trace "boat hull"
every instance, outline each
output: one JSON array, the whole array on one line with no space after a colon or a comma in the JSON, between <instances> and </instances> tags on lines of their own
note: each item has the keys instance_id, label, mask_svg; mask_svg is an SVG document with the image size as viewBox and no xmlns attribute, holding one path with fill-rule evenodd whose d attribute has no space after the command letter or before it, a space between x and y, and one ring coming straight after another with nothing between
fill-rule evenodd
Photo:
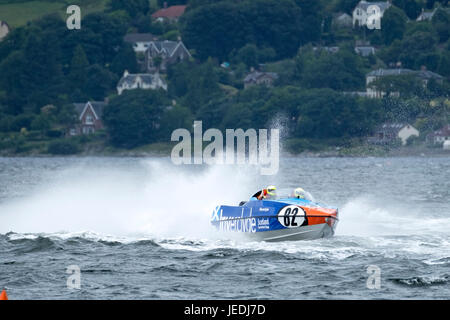
<instances>
[{"instance_id":1,"label":"boat hull","mask_svg":"<svg viewBox=\"0 0 450 320\"><path fill-rule=\"evenodd\" d=\"M271 242L288 241L311 240L330 237L334 235L334 229L326 223L321 224L306 226L293 229L287 229L268 231L250 234L248 232L246 235L250 240L257 241L264 241Z\"/></svg>"},{"instance_id":2,"label":"boat hull","mask_svg":"<svg viewBox=\"0 0 450 320\"><path fill-rule=\"evenodd\" d=\"M250 201L240 206L220 206L215 209L210 223L222 232L229 232L241 234L247 239L257 241L266 241L270 242L285 241L310 240L333 236L338 220L338 209L329 207L316 203L294 199L285 199L282 201Z\"/></svg>"}]
</instances>

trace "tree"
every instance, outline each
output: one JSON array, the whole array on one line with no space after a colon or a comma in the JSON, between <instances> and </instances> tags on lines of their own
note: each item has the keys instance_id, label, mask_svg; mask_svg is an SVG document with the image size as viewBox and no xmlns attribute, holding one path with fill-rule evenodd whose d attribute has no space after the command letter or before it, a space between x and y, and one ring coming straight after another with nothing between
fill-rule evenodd
<instances>
[{"instance_id":1,"label":"tree","mask_svg":"<svg viewBox=\"0 0 450 320\"><path fill-rule=\"evenodd\" d=\"M380 110L367 108L368 105L352 97L343 95L329 89L317 89L306 91L303 95L298 111L298 117L296 133L297 137L316 138L336 138L352 136L363 136L370 132Z\"/></svg>"},{"instance_id":2,"label":"tree","mask_svg":"<svg viewBox=\"0 0 450 320\"><path fill-rule=\"evenodd\" d=\"M297 77L302 85L309 88L330 88L344 91L361 89L364 85L364 73L361 58L352 51L345 47L340 49L338 53L330 53L323 50L319 50L315 53L311 51L305 54L303 50L297 58L297 70L299 73Z\"/></svg>"},{"instance_id":3,"label":"tree","mask_svg":"<svg viewBox=\"0 0 450 320\"><path fill-rule=\"evenodd\" d=\"M138 90L128 90L121 94L111 99L108 105L104 110L104 121L112 144L117 147L132 148L141 145L158 141L161 136L161 120L165 107L169 104L163 91L136 89Z\"/></svg>"},{"instance_id":4,"label":"tree","mask_svg":"<svg viewBox=\"0 0 450 320\"><path fill-rule=\"evenodd\" d=\"M242 1L232 2L225 1L201 6L187 11L181 20L182 30L182 36L188 47L195 49L200 59L205 60L209 57L217 57L224 61L233 50L237 50L249 43L253 43L258 47L271 47L276 50L278 58L291 56L295 53L302 42L308 41L307 37L302 32L302 18L300 8L291 0L246 0Z\"/></svg>"},{"instance_id":5,"label":"tree","mask_svg":"<svg viewBox=\"0 0 450 320\"><path fill-rule=\"evenodd\" d=\"M88 68L88 75L84 89L83 93L90 99L97 100L103 100L109 93L115 89L115 86L119 78L113 73L97 64L94 64Z\"/></svg>"},{"instance_id":6,"label":"tree","mask_svg":"<svg viewBox=\"0 0 450 320\"><path fill-rule=\"evenodd\" d=\"M89 64L88 60L82 46L78 45L75 49L71 62L70 67L70 71L68 77L70 84L73 89L79 89L84 88L88 74L88 70Z\"/></svg>"},{"instance_id":7,"label":"tree","mask_svg":"<svg viewBox=\"0 0 450 320\"><path fill-rule=\"evenodd\" d=\"M400 9L394 6L392 6L386 10L382 18L381 23L381 30L385 45L389 45L396 39L402 39L404 33L406 29L406 23L407 19L405 13Z\"/></svg>"},{"instance_id":8,"label":"tree","mask_svg":"<svg viewBox=\"0 0 450 320\"><path fill-rule=\"evenodd\" d=\"M109 7L111 11L122 10L126 11L131 17L135 17L139 14L143 14L146 15L149 10L149 1L147 0L110 0L109 5Z\"/></svg>"},{"instance_id":9,"label":"tree","mask_svg":"<svg viewBox=\"0 0 450 320\"><path fill-rule=\"evenodd\" d=\"M119 51L112 61L111 67L111 71L117 75L121 77L125 69L132 73L138 73L138 66L136 56L136 54L132 48L129 44L125 44L125 45L121 47Z\"/></svg>"},{"instance_id":10,"label":"tree","mask_svg":"<svg viewBox=\"0 0 450 320\"><path fill-rule=\"evenodd\" d=\"M432 19L432 24L439 39L439 42L442 43L446 42L449 38L450 36L450 16L446 11L441 8L440 8L438 9L437 9Z\"/></svg>"}]
</instances>

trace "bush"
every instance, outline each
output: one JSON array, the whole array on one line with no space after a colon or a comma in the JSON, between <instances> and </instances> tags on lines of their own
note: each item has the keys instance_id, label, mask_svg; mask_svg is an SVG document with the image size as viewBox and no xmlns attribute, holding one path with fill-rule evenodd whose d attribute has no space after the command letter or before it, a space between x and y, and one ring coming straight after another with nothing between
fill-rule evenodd
<instances>
[{"instance_id":1,"label":"bush","mask_svg":"<svg viewBox=\"0 0 450 320\"><path fill-rule=\"evenodd\" d=\"M49 130L47 130L46 135L50 138L60 138L62 135L63 134L61 130L51 129Z\"/></svg>"},{"instance_id":2,"label":"bush","mask_svg":"<svg viewBox=\"0 0 450 320\"><path fill-rule=\"evenodd\" d=\"M66 155L75 154L79 152L80 151L78 145L72 141L61 140L59 141L54 141L49 144L47 151L48 153L56 155Z\"/></svg>"}]
</instances>

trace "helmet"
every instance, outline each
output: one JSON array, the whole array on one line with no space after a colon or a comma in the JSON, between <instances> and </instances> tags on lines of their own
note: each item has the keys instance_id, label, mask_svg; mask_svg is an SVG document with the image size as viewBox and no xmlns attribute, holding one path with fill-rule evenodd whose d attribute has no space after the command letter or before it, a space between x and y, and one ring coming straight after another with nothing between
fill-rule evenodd
<instances>
[{"instance_id":1,"label":"helmet","mask_svg":"<svg viewBox=\"0 0 450 320\"><path fill-rule=\"evenodd\" d=\"M275 198L277 194L276 193L276 187L272 185L270 186L268 186L266 190L267 190L267 196L270 198Z\"/></svg>"},{"instance_id":2,"label":"helmet","mask_svg":"<svg viewBox=\"0 0 450 320\"><path fill-rule=\"evenodd\" d=\"M297 188L293 191L292 196L292 197L300 199L306 199L307 195L306 191L302 188Z\"/></svg>"}]
</instances>

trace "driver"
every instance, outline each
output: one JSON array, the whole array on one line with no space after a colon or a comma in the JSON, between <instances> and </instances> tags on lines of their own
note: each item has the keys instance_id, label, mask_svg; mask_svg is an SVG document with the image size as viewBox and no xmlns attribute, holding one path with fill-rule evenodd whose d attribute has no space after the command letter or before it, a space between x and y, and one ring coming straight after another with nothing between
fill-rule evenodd
<instances>
[{"instance_id":1,"label":"driver","mask_svg":"<svg viewBox=\"0 0 450 320\"><path fill-rule=\"evenodd\" d=\"M276 199L277 196L276 191L276 187L272 185L264 189L259 191L254 195L253 194L253 198L255 198L258 200L271 200Z\"/></svg>"},{"instance_id":2,"label":"driver","mask_svg":"<svg viewBox=\"0 0 450 320\"><path fill-rule=\"evenodd\" d=\"M302 199L306 200L308 199L308 195L306 191L302 188L299 187L299 188L294 189L291 195L292 198Z\"/></svg>"}]
</instances>

